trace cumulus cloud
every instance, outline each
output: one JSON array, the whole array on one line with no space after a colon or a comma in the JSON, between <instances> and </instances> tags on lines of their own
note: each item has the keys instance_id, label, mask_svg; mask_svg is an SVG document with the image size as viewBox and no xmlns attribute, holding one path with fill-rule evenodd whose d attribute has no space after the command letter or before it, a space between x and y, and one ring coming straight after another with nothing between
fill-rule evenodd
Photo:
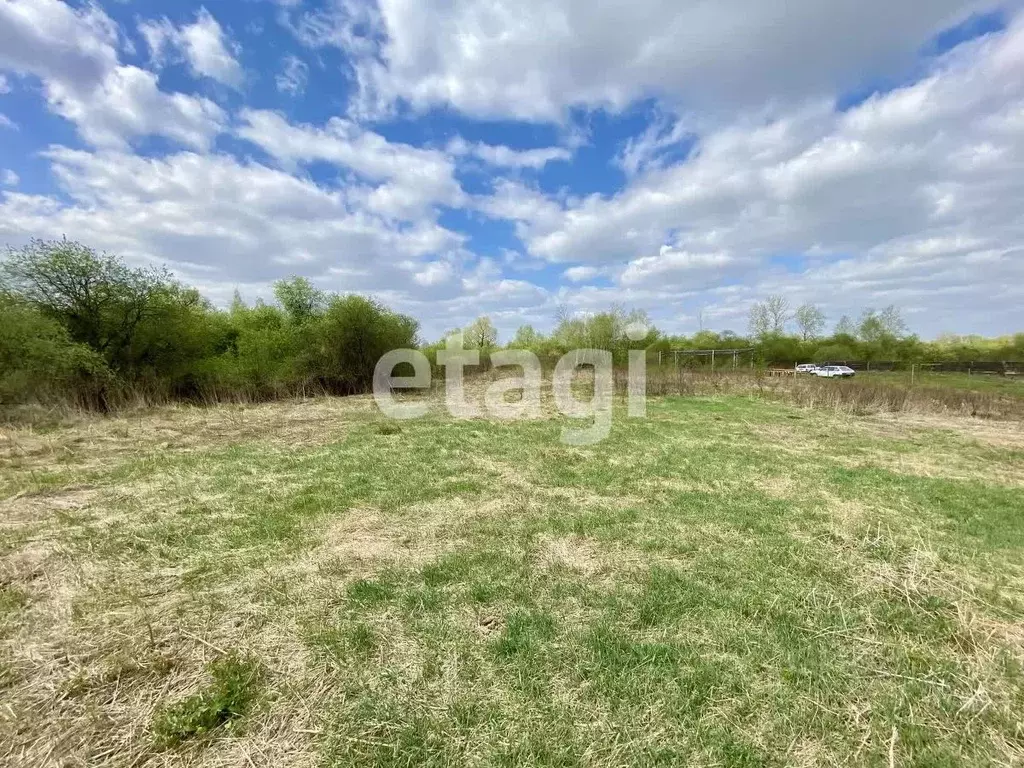
<instances>
[{"instance_id":1,"label":"cumulus cloud","mask_svg":"<svg viewBox=\"0 0 1024 768\"><path fill-rule=\"evenodd\" d=\"M644 307L669 330L683 330L700 309L706 325L743 330L749 304L771 292L824 304L831 317L896 302L918 331L1004 331L1017 325L1024 281L1024 221L1018 211L1024 188L1024 18L1008 11L1009 29L959 46L947 55L904 68L931 34L988 4L954 0L892 5L879 0L773 3L642 0L627 7L576 1L328 0L322 4L276 1L288 44L341 49L355 99L346 115L312 123L250 106L228 113L208 98L161 90L156 73L120 62L126 39L98 6L46 0L0 0L0 70L39 79L49 110L73 122L91 148L40 147L59 187L48 194L27 194L10 183L0 193L0 243L60 232L139 262L165 262L216 300L226 303L235 287L267 297L271 280L293 273L308 275L328 289L367 291L426 321L429 336L486 311L505 332L521 321L547 325L557 304L592 312L615 302ZM245 82L236 47L210 13L204 10L182 27L163 19L142 24L155 65L181 60L195 75L239 87ZM591 120L590 108L622 109L645 97L657 97L632 136L616 136L617 145L580 149L579 132L557 145L518 149L502 123L458 123L468 116L554 121L529 135L568 135ZM308 65L287 49L274 54L269 80L284 94L304 93ZM835 98L848 85L896 72L909 83L843 111ZM609 189L606 162L622 171L616 191L590 195L585 189ZM241 140L222 144L238 154L210 153L222 130ZM193 151L137 140L162 136ZM362 120L383 114L399 118L388 124ZM415 123L419 111L437 108L428 121ZM452 222L470 218L465 235Z\"/></svg>"},{"instance_id":2,"label":"cumulus cloud","mask_svg":"<svg viewBox=\"0 0 1024 768\"><path fill-rule=\"evenodd\" d=\"M918 82L872 98L849 111L838 111L831 100L813 101L767 122L756 112L700 137L687 159L666 164L637 162L638 173L620 193L566 202L554 213L551 199L514 185L499 185L493 197L478 204L487 215L512 219L530 254L550 261L616 269L619 287L640 302L658 302L728 282L745 282L746 288L723 295L733 303L745 290L750 298L778 289L814 300L836 296L852 310L870 304L897 301L920 313L926 328L941 329L940 307L962 313L976 301L975 321L988 328L1000 326L979 316L1000 314L1009 326L1007 307L1024 299L1018 287L1024 283L1024 224L1016 202L1024 196L1024 46L1024 17L1018 17L1006 31L956 48ZM685 131L672 128L647 137L684 136ZM984 299L993 292L1005 298L1000 306ZM785 254L800 255L784 267Z\"/></svg>"},{"instance_id":3,"label":"cumulus cloud","mask_svg":"<svg viewBox=\"0 0 1024 768\"><path fill-rule=\"evenodd\" d=\"M383 137L343 118L333 118L323 127L291 124L278 113L245 109L240 115L239 136L259 146L267 153L287 166L321 161L350 170L362 178L380 185L365 191L365 203L375 212L395 218L417 217L425 210L440 204L455 206L463 200L462 189L455 179L453 162L442 152L388 141Z\"/></svg>"},{"instance_id":4,"label":"cumulus cloud","mask_svg":"<svg viewBox=\"0 0 1024 768\"><path fill-rule=\"evenodd\" d=\"M8 80L4 75L0 74L0 95L9 93L11 91L11 87Z\"/></svg>"},{"instance_id":5,"label":"cumulus cloud","mask_svg":"<svg viewBox=\"0 0 1024 768\"><path fill-rule=\"evenodd\" d=\"M800 0L753 3L737 0L709 3L698 0L639 0L629 3L595 3L584 0L492 0L378 0L377 4L336 2L331 13L321 14L317 42L331 41L349 51L363 54L357 66L363 108L385 110L399 98L419 109L445 104L478 117L506 116L534 120L561 120L573 106L619 110L643 97L662 97L675 104L715 108L763 103L767 97L790 103L861 83L866 78L898 70L908 64L932 35L976 10L994 6L977 0L937 0L895 4L886 0ZM363 8L357 17L350 8Z\"/></svg>"},{"instance_id":6,"label":"cumulus cloud","mask_svg":"<svg viewBox=\"0 0 1024 768\"><path fill-rule=\"evenodd\" d=\"M138 29L147 42L153 62L161 67L169 58L181 56L186 62L195 77L207 77L234 88L240 88L244 79L243 71L236 57L240 47L230 41L217 20L203 7L198 12L195 22L177 27L165 17L161 20L143 22Z\"/></svg>"},{"instance_id":7,"label":"cumulus cloud","mask_svg":"<svg viewBox=\"0 0 1024 768\"><path fill-rule=\"evenodd\" d=\"M87 5L77 10L58 0L6 0L0 7L0 67L24 74L32 74L46 81L57 81L77 90L86 91L98 85L118 64L116 49L118 35L116 26L98 6Z\"/></svg>"},{"instance_id":8,"label":"cumulus cloud","mask_svg":"<svg viewBox=\"0 0 1024 768\"><path fill-rule=\"evenodd\" d=\"M223 111L210 100L180 93L168 94L159 89L155 74L137 67L120 65L117 53L118 32L115 24L97 6L89 5L77 9L57 0L7 0L0 4L0 68L38 77L42 81L49 106L57 114L75 123L84 139L97 145L122 146L134 139L148 135L160 135L200 149L207 146L226 120Z\"/></svg>"},{"instance_id":9,"label":"cumulus cloud","mask_svg":"<svg viewBox=\"0 0 1024 768\"><path fill-rule=\"evenodd\" d=\"M20 183L20 178L18 174L12 170L8 169L4 169L3 171L0 171L0 182L5 186L16 186Z\"/></svg>"},{"instance_id":10,"label":"cumulus cloud","mask_svg":"<svg viewBox=\"0 0 1024 768\"><path fill-rule=\"evenodd\" d=\"M206 284L267 281L279 277L297 265L314 274L345 276L330 282L346 289L372 289L387 285L398 273L398 261L420 258L460 246L459 236L429 221L412 222L400 230L352 203L352 190L326 188L282 171L220 155L181 153L158 160L120 153L94 153L57 147L46 153L69 201L44 196L8 194L0 208L0 233L13 241L42 232L72 232L82 241L140 260L160 260Z\"/></svg>"},{"instance_id":11,"label":"cumulus cloud","mask_svg":"<svg viewBox=\"0 0 1024 768\"><path fill-rule=\"evenodd\" d=\"M595 267L587 266L575 266L569 268L564 271L563 276L568 280L574 283L583 283L592 280L601 274L601 270Z\"/></svg>"}]
</instances>

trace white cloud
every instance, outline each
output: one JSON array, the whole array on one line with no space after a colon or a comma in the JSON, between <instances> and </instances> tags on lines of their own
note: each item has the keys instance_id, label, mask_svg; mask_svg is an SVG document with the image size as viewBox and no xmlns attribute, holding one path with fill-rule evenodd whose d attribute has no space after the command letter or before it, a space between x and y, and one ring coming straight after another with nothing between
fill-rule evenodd
<instances>
[{"instance_id":1,"label":"white cloud","mask_svg":"<svg viewBox=\"0 0 1024 768\"><path fill-rule=\"evenodd\" d=\"M445 103L472 115L561 121L570 106L622 108L640 98L659 96L691 108L764 103L767 94L783 103L859 85L866 79L904 69L933 34L995 3L966 0L892 3L887 0L798 0L752 3L747 0L637 0L631 3L595 3L588 0L381 0L357 17L348 2L333 3L334 12L319 16L317 42L331 41L350 52L365 53L357 69L363 97L357 109L380 112L402 98L419 110Z\"/></svg>"},{"instance_id":2,"label":"white cloud","mask_svg":"<svg viewBox=\"0 0 1024 768\"><path fill-rule=\"evenodd\" d=\"M11 91L11 87L8 80L4 75L0 74L0 95L9 93Z\"/></svg>"},{"instance_id":3,"label":"white cloud","mask_svg":"<svg viewBox=\"0 0 1024 768\"><path fill-rule=\"evenodd\" d=\"M183 152L158 160L117 152L89 152L57 147L46 153L63 193L60 197L24 194L12 190L0 195L0 241L16 245L34 236L49 237L60 231L93 247L116 253L136 264L164 264L215 301L227 305L236 286L247 298L270 297L269 283L295 273L307 276L327 290L368 292L423 321L427 337L436 337L446 328L463 324L483 311L506 319L550 301L548 292L526 281L503 279L490 261L479 260L462 250L462 237L426 218L396 224L367 208L365 192L358 185L324 186L286 172L226 156Z\"/></svg>"},{"instance_id":4,"label":"white cloud","mask_svg":"<svg viewBox=\"0 0 1024 768\"><path fill-rule=\"evenodd\" d=\"M85 91L99 84L118 63L115 47L118 36L116 27L98 6L87 5L77 10L58 0L5 0L0 6L0 68L37 76L46 81L60 81L77 90Z\"/></svg>"},{"instance_id":5,"label":"white cloud","mask_svg":"<svg viewBox=\"0 0 1024 768\"><path fill-rule=\"evenodd\" d=\"M17 173L9 169L4 169L0 174L0 182L5 186L16 186L20 183L20 178Z\"/></svg>"},{"instance_id":6,"label":"white cloud","mask_svg":"<svg viewBox=\"0 0 1024 768\"><path fill-rule=\"evenodd\" d=\"M571 160L572 156L571 150L561 147L548 147L523 150L518 150L502 145L490 145L482 142L470 143L459 137L449 142L447 149L448 153L460 157L473 157L490 166L505 168L527 168L539 170L550 162Z\"/></svg>"},{"instance_id":7,"label":"white cloud","mask_svg":"<svg viewBox=\"0 0 1024 768\"><path fill-rule=\"evenodd\" d=\"M392 142L345 119L333 118L322 128L306 125L292 125L276 112L243 110L240 116L239 136L259 146L270 155L286 165L323 161L351 170L359 176L381 186L364 190L364 203L372 210L393 218L416 217L437 204L457 205L463 201L462 189L454 177L454 165L442 152Z\"/></svg>"},{"instance_id":8,"label":"white cloud","mask_svg":"<svg viewBox=\"0 0 1024 768\"><path fill-rule=\"evenodd\" d=\"M305 9L301 2L278 2L283 7L278 19L302 44L312 49L333 46L355 56L371 55L375 48L373 36L381 24L379 12L374 3L366 0L330 0L322 7L311 10Z\"/></svg>"},{"instance_id":9,"label":"white cloud","mask_svg":"<svg viewBox=\"0 0 1024 768\"><path fill-rule=\"evenodd\" d=\"M57 0L6 0L0 4L0 68L41 78L51 111L75 123L84 139L97 145L122 146L134 139L148 135L161 135L197 148L207 147L226 119L221 109L207 99L181 94L168 94L159 89L155 74L136 67L120 65L116 51L118 28L97 6L87 5L77 10Z\"/></svg>"},{"instance_id":10,"label":"white cloud","mask_svg":"<svg viewBox=\"0 0 1024 768\"><path fill-rule=\"evenodd\" d=\"M226 117L223 111L210 100L178 93L168 94L159 89L156 76L149 71L129 66L122 66L115 69L96 87L85 95L57 81L47 84L50 103L58 114L76 123L84 139L97 146L120 147L132 138L150 135L161 135L198 149L208 149L213 138L223 127Z\"/></svg>"},{"instance_id":11,"label":"white cloud","mask_svg":"<svg viewBox=\"0 0 1024 768\"><path fill-rule=\"evenodd\" d=\"M601 270L597 268L589 266L575 266L569 268L564 271L563 276L568 280L575 283L583 283L592 280L601 274Z\"/></svg>"},{"instance_id":12,"label":"white cloud","mask_svg":"<svg viewBox=\"0 0 1024 768\"><path fill-rule=\"evenodd\" d=\"M659 286L671 283L677 284L683 281L689 281L689 287L693 288L693 279L701 274L708 283L721 279L722 271L737 260L733 255L723 252L709 252L695 253L677 250L664 245L658 255L641 257L630 262L619 276L619 282L623 285L631 286L646 285Z\"/></svg>"},{"instance_id":13,"label":"white cloud","mask_svg":"<svg viewBox=\"0 0 1024 768\"><path fill-rule=\"evenodd\" d=\"M919 82L873 98L846 113L836 111L829 100L814 101L767 121L757 112L703 135L686 161L650 163L656 148L637 164L637 175L620 193L558 203L524 187L505 183L477 207L489 215L513 220L531 255L555 262L616 269L621 300L654 303L696 300L697 292L732 282L746 285L722 296L734 306L742 294L752 299L775 290L820 301L827 299L854 311L872 304L903 303L924 327L937 331L956 324L942 320L944 311L970 318L975 328L1012 327L1011 308L1024 300L1023 220L1017 203L1024 195L1024 19L1020 15L1004 33L959 47ZM806 254L786 267L785 255Z\"/></svg>"},{"instance_id":14,"label":"white cloud","mask_svg":"<svg viewBox=\"0 0 1024 768\"><path fill-rule=\"evenodd\" d=\"M207 77L234 88L240 88L244 80L243 71L236 57L239 50L238 44L230 42L218 21L202 6L194 23L177 27L166 18L156 21L148 21L141 24L139 30L146 40L154 62L160 66L168 58L178 54L183 57L196 77Z\"/></svg>"},{"instance_id":15,"label":"white cloud","mask_svg":"<svg viewBox=\"0 0 1024 768\"><path fill-rule=\"evenodd\" d=\"M285 57L282 71L276 76L275 81L278 91L294 95L300 95L305 92L308 76L308 66L300 59L293 54Z\"/></svg>"},{"instance_id":16,"label":"white cloud","mask_svg":"<svg viewBox=\"0 0 1024 768\"><path fill-rule=\"evenodd\" d=\"M389 285L401 260L417 259L459 247L460 237L428 221L410 222L400 230L354 203L352 189L331 189L258 164L246 164L228 156L181 153L162 159L149 159L122 153L93 153L57 147L46 153L70 203L47 197L9 194L0 208L0 232L8 240L49 232L67 232L95 247L113 250L137 261L160 260L204 283L260 282L280 277L296 264L314 274L344 274L347 289L375 289Z\"/></svg>"},{"instance_id":17,"label":"white cloud","mask_svg":"<svg viewBox=\"0 0 1024 768\"><path fill-rule=\"evenodd\" d=\"M6 129L17 130L18 128L17 124L15 123L3 113L0 113L0 129Z\"/></svg>"},{"instance_id":18,"label":"white cloud","mask_svg":"<svg viewBox=\"0 0 1024 768\"><path fill-rule=\"evenodd\" d=\"M413 279L418 285L425 286L432 286L449 282L455 276L455 269L451 263L446 261L435 261L427 264L415 272Z\"/></svg>"}]
</instances>

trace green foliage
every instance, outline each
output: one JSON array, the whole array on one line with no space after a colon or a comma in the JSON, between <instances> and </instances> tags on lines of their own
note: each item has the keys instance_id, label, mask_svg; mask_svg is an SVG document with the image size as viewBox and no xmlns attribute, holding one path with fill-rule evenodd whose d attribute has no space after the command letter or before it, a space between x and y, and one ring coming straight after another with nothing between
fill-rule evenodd
<instances>
[{"instance_id":1,"label":"green foliage","mask_svg":"<svg viewBox=\"0 0 1024 768\"><path fill-rule=\"evenodd\" d=\"M50 395L61 394L69 389L92 392L108 380L110 374L102 358L86 346L71 341L65 329L55 320L45 315L36 307L11 295L0 292L0 404L26 401L33 398L45 398Z\"/></svg>"},{"instance_id":2,"label":"green foliage","mask_svg":"<svg viewBox=\"0 0 1024 768\"><path fill-rule=\"evenodd\" d=\"M303 324L321 313L326 305L326 298L324 293L315 288L308 279L300 277L293 277L287 280L282 280L275 283L274 289L275 297L293 322L297 324Z\"/></svg>"},{"instance_id":3,"label":"green foliage","mask_svg":"<svg viewBox=\"0 0 1024 768\"><path fill-rule=\"evenodd\" d=\"M346 393L368 391L377 359L390 349L416 347L417 323L365 297L327 295L299 276L276 283L274 292L280 306L260 302L248 307L237 293L229 311L217 311L194 289L179 285L164 271L131 269L115 257L99 254L76 242L64 241L33 241L25 248L8 251L0 266L0 404L61 401L108 408L132 398L157 401L178 398L204 401L226 399L260 400L313 390Z\"/></svg>"},{"instance_id":4,"label":"green foliage","mask_svg":"<svg viewBox=\"0 0 1024 768\"><path fill-rule=\"evenodd\" d=\"M464 346L469 349L477 349L485 353L497 346L498 336L497 331L489 317L483 316L478 318L464 329Z\"/></svg>"},{"instance_id":5,"label":"green foliage","mask_svg":"<svg viewBox=\"0 0 1024 768\"><path fill-rule=\"evenodd\" d=\"M235 654L230 654L214 660L209 666L210 683L203 690L183 700L159 710L154 717L153 730L157 742L163 746L175 746L189 739L209 734L222 726L230 727L249 712L259 693L262 684L263 670L259 662L251 658Z\"/></svg>"},{"instance_id":6,"label":"green foliage","mask_svg":"<svg viewBox=\"0 0 1024 768\"><path fill-rule=\"evenodd\" d=\"M397 349L417 347L418 323L411 318L391 311L374 300L356 295L331 298L326 310L308 337L309 358L306 362L307 373L318 381L327 391L342 394L368 391L372 385L373 372L377 362L385 353Z\"/></svg>"},{"instance_id":7,"label":"green foliage","mask_svg":"<svg viewBox=\"0 0 1024 768\"><path fill-rule=\"evenodd\" d=\"M115 369L129 364L139 325L150 318L156 294L170 287L171 283L166 273L128 268L118 258L98 254L82 245L65 240L49 241L34 240L26 248L8 251L0 277L7 288L32 304L63 327L72 341L87 345L101 355Z\"/></svg>"},{"instance_id":8,"label":"green foliage","mask_svg":"<svg viewBox=\"0 0 1024 768\"><path fill-rule=\"evenodd\" d=\"M65 403L109 410L127 402L258 400L317 392L347 394L369 391L376 362L389 350L418 347L418 322L364 296L325 294L304 277L292 277L274 284L276 303L247 305L237 293L228 311L216 309L195 290L177 282L164 270L131 268L119 259L67 240L35 241L20 249L9 249L0 263L0 405ZM703 330L691 336L662 336L643 312L614 306L608 311L583 316L561 311L549 336L528 325L518 329L508 348L533 350L548 366L572 349L595 348L611 351L616 365L625 366L630 350L642 349L664 360L684 359L677 351L755 349L748 358L768 365L853 360L910 362L1003 361L1024 359L1024 333L993 339L947 335L929 344L910 334L897 307L864 311L858 324L843 316L830 337L820 336L827 319L818 307L806 303L793 313L785 296L771 296L751 308L749 339L728 331ZM484 368L498 343L498 332L489 317L480 317L461 331L466 347L479 350ZM420 347L438 374L437 354L445 342ZM687 365L710 366L710 357L686 357ZM632 340L628 331L635 326L647 328L646 335ZM794 318L799 335L786 334L786 325Z\"/></svg>"},{"instance_id":9,"label":"green foliage","mask_svg":"<svg viewBox=\"0 0 1024 768\"><path fill-rule=\"evenodd\" d=\"M658 335L645 312L638 310L627 311L620 306L613 306L609 311L585 316L570 315L567 311L560 311L557 325L549 337L545 337L530 326L524 326L519 329L510 347L520 349L529 349L545 360L551 361L574 349L592 348L611 351L616 364L623 365L627 362L629 349L647 349L657 341ZM627 332L632 329L648 329L638 340L631 340Z\"/></svg>"}]
</instances>

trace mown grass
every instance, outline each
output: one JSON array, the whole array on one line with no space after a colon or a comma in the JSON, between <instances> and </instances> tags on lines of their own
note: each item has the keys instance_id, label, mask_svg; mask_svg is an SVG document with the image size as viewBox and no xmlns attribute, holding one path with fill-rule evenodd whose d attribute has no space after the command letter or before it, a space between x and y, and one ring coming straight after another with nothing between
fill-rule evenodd
<instances>
[{"instance_id":1,"label":"mown grass","mask_svg":"<svg viewBox=\"0 0 1024 768\"><path fill-rule=\"evenodd\" d=\"M1024 760L1024 503L1024 445L1019 424L856 416L737 396L653 399L645 421L616 416L611 439L590 448L561 445L559 417L509 423L432 416L393 428L360 399L263 406L243 411L164 410L132 421L86 422L39 435L20 431L0 469L1 505L14 542L4 556L3 670L14 726L0 731L0 760L41 764L52 758L85 764L554 765L1012 764ZM217 677L223 659L247 659L243 673Z\"/></svg>"}]
</instances>

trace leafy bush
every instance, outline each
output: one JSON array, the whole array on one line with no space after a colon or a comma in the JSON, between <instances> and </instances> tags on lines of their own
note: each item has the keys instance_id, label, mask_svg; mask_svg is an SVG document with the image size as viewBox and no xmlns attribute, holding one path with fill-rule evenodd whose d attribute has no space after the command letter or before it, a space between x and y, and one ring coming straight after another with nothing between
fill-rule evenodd
<instances>
[{"instance_id":1,"label":"leafy bush","mask_svg":"<svg viewBox=\"0 0 1024 768\"><path fill-rule=\"evenodd\" d=\"M88 347L70 340L66 331L57 321L44 315L35 306L0 291L0 404L31 402L44 402L75 392L84 405L92 405L111 379L110 371L100 356Z\"/></svg>"}]
</instances>

